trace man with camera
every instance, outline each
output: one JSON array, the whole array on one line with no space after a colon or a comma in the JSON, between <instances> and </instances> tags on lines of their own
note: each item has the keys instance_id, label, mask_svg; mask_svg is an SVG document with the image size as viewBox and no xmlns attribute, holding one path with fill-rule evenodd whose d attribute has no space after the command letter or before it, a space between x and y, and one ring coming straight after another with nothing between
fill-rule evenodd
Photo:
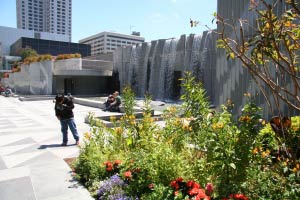
<instances>
[{"instance_id":1,"label":"man with camera","mask_svg":"<svg viewBox=\"0 0 300 200\"><path fill-rule=\"evenodd\" d=\"M65 97L64 95L60 94L58 94L55 98L55 111L56 117L60 120L61 126L61 131L63 136L63 140L61 146L67 146L68 140L68 127L69 127L76 142L77 143L74 144L79 145L79 135L77 131L76 124L75 124L73 111L74 107L73 98L70 96Z\"/></svg>"}]
</instances>

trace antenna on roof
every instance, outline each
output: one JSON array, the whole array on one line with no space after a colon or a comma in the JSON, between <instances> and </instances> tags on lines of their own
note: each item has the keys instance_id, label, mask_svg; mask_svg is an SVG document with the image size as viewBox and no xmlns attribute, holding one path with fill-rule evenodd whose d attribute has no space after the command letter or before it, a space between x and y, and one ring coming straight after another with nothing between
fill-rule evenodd
<instances>
[{"instance_id":1,"label":"antenna on roof","mask_svg":"<svg viewBox=\"0 0 300 200\"><path fill-rule=\"evenodd\" d=\"M132 30L135 26L134 25L130 25L129 29L130 27L130 33Z\"/></svg>"}]
</instances>

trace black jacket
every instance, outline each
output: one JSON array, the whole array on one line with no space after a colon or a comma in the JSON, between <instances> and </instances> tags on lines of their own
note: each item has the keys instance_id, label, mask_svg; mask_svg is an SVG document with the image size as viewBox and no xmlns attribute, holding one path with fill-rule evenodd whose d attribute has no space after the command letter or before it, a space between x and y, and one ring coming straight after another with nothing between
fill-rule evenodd
<instances>
[{"instance_id":1,"label":"black jacket","mask_svg":"<svg viewBox=\"0 0 300 200\"><path fill-rule=\"evenodd\" d=\"M66 97L65 96L62 104L55 103L55 112L56 116L62 120L69 119L74 117L73 111L74 105L72 98Z\"/></svg>"}]
</instances>

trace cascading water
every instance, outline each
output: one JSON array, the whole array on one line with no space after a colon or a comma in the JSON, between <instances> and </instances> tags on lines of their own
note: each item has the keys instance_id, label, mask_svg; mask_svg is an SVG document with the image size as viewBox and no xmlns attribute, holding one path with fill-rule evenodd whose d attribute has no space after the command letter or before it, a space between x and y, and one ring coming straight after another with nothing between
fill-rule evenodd
<instances>
[{"instance_id":1,"label":"cascading water","mask_svg":"<svg viewBox=\"0 0 300 200\"><path fill-rule=\"evenodd\" d=\"M202 36L194 35L187 36L183 35L178 39L173 39L152 41L151 43L144 43L140 46L134 47L119 48L115 53L114 58L114 69L119 72L119 76L121 88L128 84L132 87L138 97L143 97L147 91L155 100L173 100L176 92L174 88L178 86L178 73L181 77L184 71L189 70L195 75L198 80L207 81L211 82L213 80L207 78L210 77L215 64L215 59L210 59L214 56L209 56L206 54L216 54L215 37L212 37L213 33L208 32L204 32ZM208 37L212 38L212 42L208 42ZM213 84L206 84L210 86Z\"/></svg>"}]
</instances>

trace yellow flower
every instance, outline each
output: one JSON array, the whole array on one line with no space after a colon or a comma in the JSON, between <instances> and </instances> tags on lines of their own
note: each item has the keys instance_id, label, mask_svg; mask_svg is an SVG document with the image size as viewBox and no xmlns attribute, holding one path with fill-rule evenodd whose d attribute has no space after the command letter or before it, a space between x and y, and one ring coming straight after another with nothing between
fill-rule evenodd
<instances>
[{"instance_id":1,"label":"yellow flower","mask_svg":"<svg viewBox=\"0 0 300 200\"><path fill-rule=\"evenodd\" d=\"M266 121L263 119L259 119L259 121L263 126L266 125Z\"/></svg>"},{"instance_id":2,"label":"yellow flower","mask_svg":"<svg viewBox=\"0 0 300 200\"><path fill-rule=\"evenodd\" d=\"M297 173L298 169L295 167L291 170L295 173Z\"/></svg>"},{"instance_id":3,"label":"yellow flower","mask_svg":"<svg viewBox=\"0 0 300 200\"><path fill-rule=\"evenodd\" d=\"M294 131L298 131L299 129L299 127L297 126L292 126L292 128Z\"/></svg>"},{"instance_id":4,"label":"yellow flower","mask_svg":"<svg viewBox=\"0 0 300 200\"><path fill-rule=\"evenodd\" d=\"M218 129L222 129L224 126L224 124L220 122L216 123L215 122L212 126L212 127L214 130Z\"/></svg>"},{"instance_id":5,"label":"yellow flower","mask_svg":"<svg viewBox=\"0 0 300 200\"><path fill-rule=\"evenodd\" d=\"M123 133L123 129L120 127L116 127L115 129L115 133L118 134L122 134Z\"/></svg>"},{"instance_id":6,"label":"yellow flower","mask_svg":"<svg viewBox=\"0 0 300 200\"><path fill-rule=\"evenodd\" d=\"M86 132L84 133L84 137L86 140L90 140L91 136L92 135L88 132Z\"/></svg>"},{"instance_id":7,"label":"yellow flower","mask_svg":"<svg viewBox=\"0 0 300 200\"><path fill-rule=\"evenodd\" d=\"M252 119L248 116L241 116L239 120L239 121L244 122L250 122L251 120Z\"/></svg>"},{"instance_id":8,"label":"yellow flower","mask_svg":"<svg viewBox=\"0 0 300 200\"><path fill-rule=\"evenodd\" d=\"M253 154L257 154L259 150L257 149L259 148L254 148L252 151Z\"/></svg>"},{"instance_id":9,"label":"yellow flower","mask_svg":"<svg viewBox=\"0 0 300 200\"><path fill-rule=\"evenodd\" d=\"M114 116L110 116L110 121L112 122L116 120L116 117Z\"/></svg>"}]
</instances>

